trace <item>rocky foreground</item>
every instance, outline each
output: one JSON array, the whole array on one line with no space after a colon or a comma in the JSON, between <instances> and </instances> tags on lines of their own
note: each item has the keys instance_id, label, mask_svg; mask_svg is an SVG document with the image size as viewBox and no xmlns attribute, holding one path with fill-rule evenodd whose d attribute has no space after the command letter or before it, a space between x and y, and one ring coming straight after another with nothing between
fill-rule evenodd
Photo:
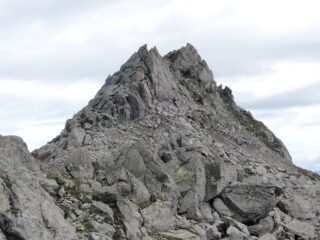
<instances>
[{"instance_id":1,"label":"rocky foreground","mask_svg":"<svg viewBox=\"0 0 320 240\"><path fill-rule=\"evenodd\" d=\"M65 129L52 141L30 154L25 143L16 136L0 137L0 240L24 240L79 239L102 240L118 239L169 240L189 239L214 240L224 239L235 240L269 240L320 239L320 177L293 165L290 155L281 141L262 123L255 120L249 112L236 105L230 89L217 86L211 71L192 46L188 45L162 57L155 48L148 50L146 46L141 47L116 73L108 77L104 85L88 105L66 122Z\"/></svg>"}]
</instances>

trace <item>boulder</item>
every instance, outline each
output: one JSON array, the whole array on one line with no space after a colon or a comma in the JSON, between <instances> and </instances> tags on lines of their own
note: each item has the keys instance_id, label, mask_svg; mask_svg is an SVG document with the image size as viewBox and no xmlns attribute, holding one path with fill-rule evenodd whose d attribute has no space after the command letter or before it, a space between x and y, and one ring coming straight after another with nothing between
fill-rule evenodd
<instances>
[{"instance_id":1,"label":"boulder","mask_svg":"<svg viewBox=\"0 0 320 240\"><path fill-rule=\"evenodd\" d=\"M222 216L232 217L233 215L232 211L228 208L222 200L222 199L218 197L214 199L213 204L214 209Z\"/></svg>"},{"instance_id":2,"label":"boulder","mask_svg":"<svg viewBox=\"0 0 320 240\"><path fill-rule=\"evenodd\" d=\"M102 223L97 222L93 220L89 220L89 221L85 223L86 227L91 230L99 233L94 235L98 236L96 237L102 237L107 236L105 237L110 237L111 240L116 231L114 227L111 225L107 223L102 222ZM99 239L101 238L97 238Z\"/></svg>"},{"instance_id":3,"label":"boulder","mask_svg":"<svg viewBox=\"0 0 320 240\"><path fill-rule=\"evenodd\" d=\"M130 239L141 239L142 235L140 228L144 222L144 220L139 211L139 207L137 205L126 199L118 199L117 204L119 211L117 218L120 219L126 230L127 237Z\"/></svg>"},{"instance_id":4,"label":"boulder","mask_svg":"<svg viewBox=\"0 0 320 240\"><path fill-rule=\"evenodd\" d=\"M191 219L196 221L201 222L213 223L214 219L212 212L212 210L208 203L200 202L199 204L197 201L196 205L188 209L187 214L188 219Z\"/></svg>"},{"instance_id":5,"label":"boulder","mask_svg":"<svg viewBox=\"0 0 320 240\"><path fill-rule=\"evenodd\" d=\"M77 128L79 127L75 128L72 128L69 135L68 142L68 147L81 147L83 143L85 135L85 131L81 128Z\"/></svg>"},{"instance_id":6,"label":"boulder","mask_svg":"<svg viewBox=\"0 0 320 240\"><path fill-rule=\"evenodd\" d=\"M4 137L0 136L0 160L1 164L0 177L1 181L0 194L0 228L7 239L23 239L46 240L63 239L67 238L71 240L78 239L74 228L65 220L63 211L55 204L55 200L46 192L40 184L44 184L56 186L56 184L43 179L43 175L37 174L38 168L27 148L26 144L20 138L14 137Z\"/></svg>"},{"instance_id":7,"label":"boulder","mask_svg":"<svg viewBox=\"0 0 320 240\"><path fill-rule=\"evenodd\" d=\"M276 240L276 239L272 234L268 233L267 233L263 235L256 240Z\"/></svg>"},{"instance_id":8,"label":"boulder","mask_svg":"<svg viewBox=\"0 0 320 240\"><path fill-rule=\"evenodd\" d=\"M206 238L209 240L220 240L221 238L221 234L218 229L215 225L210 225L206 230Z\"/></svg>"},{"instance_id":9,"label":"boulder","mask_svg":"<svg viewBox=\"0 0 320 240\"><path fill-rule=\"evenodd\" d=\"M162 232L158 234L156 234L156 238L153 239L166 239L183 240L201 240L200 236L195 232L189 231L190 230L180 229L176 229L178 230L173 230L166 232Z\"/></svg>"},{"instance_id":10,"label":"boulder","mask_svg":"<svg viewBox=\"0 0 320 240\"><path fill-rule=\"evenodd\" d=\"M118 197L118 193L117 186L115 185L111 186L94 186L92 190L92 196L93 200L100 201L101 201L107 204L110 203L116 202Z\"/></svg>"},{"instance_id":11,"label":"boulder","mask_svg":"<svg viewBox=\"0 0 320 240\"><path fill-rule=\"evenodd\" d=\"M156 48L148 49L144 45L116 72L107 78L103 86L89 103L69 120L60 134L46 145L30 154L25 143L17 137L0 137L0 239L56 240L60 239L103 240L115 239L122 240L163 240L168 239L231 240L318 239L319 226L315 225L319 218L319 204L320 181L319 176L294 166L284 145L263 123L254 119L251 113L238 106L230 88L216 85L211 71L192 45L188 45L161 57Z\"/></svg>"},{"instance_id":12,"label":"boulder","mask_svg":"<svg viewBox=\"0 0 320 240\"><path fill-rule=\"evenodd\" d=\"M157 201L152 204L146 208L142 209L141 213L143 217L144 226L148 229L153 232L164 232L169 231L169 230L174 228L176 223L176 219L174 215L174 212L172 208L172 203L168 202ZM162 220L165 219L165 221Z\"/></svg>"},{"instance_id":13,"label":"boulder","mask_svg":"<svg viewBox=\"0 0 320 240\"><path fill-rule=\"evenodd\" d=\"M303 221L304 220L310 220L314 218L316 216L315 215L312 211L309 201L308 201L301 196L297 195L296 195L289 199L284 202L284 208L286 212L287 210L288 215L289 215Z\"/></svg>"},{"instance_id":14,"label":"boulder","mask_svg":"<svg viewBox=\"0 0 320 240\"><path fill-rule=\"evenodd\" d=\"M264 217L276 206L276 200L275 187L271 186L255 185L233 185L225 188L221 196L225 205L230 209L233 214L234 218L242 222L255 222Z\"/></svg>"},{"instance_id":15,"label":"boulder","mask_svg":"<svg viewBox=\"0 0 320 240\"><path fill-rule=\"evenodd\" d=\"M114 222L113 210L107 205L101 202L96 201L92 201L92 203L91 207L90 212L96 215L98 215L103 218L104 221L110 224L113 224Z\"/></svg>"},{"instance_id":16,"label":"boulder","mask_svg":"<svg viewBox=\"0 0 320 240\"><path fill-rule=\"evenodd\" d=\"M237 228L234 226L230 226L227 230L227 232L226 232L229 237L229 239L234 240L245 240L249 239L249 235L246 234L242 232Z\"/></svg>"},{"instance_id":17,"label":"boulder","mask_svg":"<svg viewBox=\"0 0 320 240\"><path fill-rule=\"evenodd\" d=\"M299 237L301 237L307 239L314 239L315 235L315 227L308 223L299 221L300 220L294 219L289 222L285 224L285 226L288 230L290 232Z\"/></svg>"},{"instance_id":18,"label":"boulder","mask_svg":"<svg viewBox=\"0 0 320 240\"><path fill-rule=\"evenodd\" d=\"M248 226L248 228L251 234L255 236L261 236L267 234L265 233L270 233L274 228L274 221L272 217L268 216L267 217L259 220L259 224Z\"/></svg>"},{"instance_id":19,"label":"boulder","mask_svg":"<svg viewBox=\"0 0 320 240\"><path fill-rule=\"evenodd\" d=\"M226 217L222 218L222 221L226 223L227 225L232 226L236 228L243 233L243 236L250 236L250 232L248 230L247 226L229 217Z\"/></svg>"}]
</instances>

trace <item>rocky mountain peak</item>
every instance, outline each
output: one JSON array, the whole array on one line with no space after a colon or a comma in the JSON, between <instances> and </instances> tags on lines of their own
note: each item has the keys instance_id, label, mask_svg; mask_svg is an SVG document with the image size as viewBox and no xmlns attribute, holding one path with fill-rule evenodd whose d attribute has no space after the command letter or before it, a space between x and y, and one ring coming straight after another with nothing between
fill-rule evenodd
<instances>
[{"instance_id":1,"label":"rocky mountain peak","mask_svg":"<svg viewBox=\"0 0 320 240\"><path fill-rule=\"evenodd\" d=\"M161 56L155 47L149 50L146 45L140 47L118 71L106 79L105 83L88 105L69 119L61 133L49 143L30 154L22 140L15 137L0 137L0 239L39 240L67 239L96 240L126 239L161 240L176 239L221 240L247 240L320 239L320 183L319 176L295 166L285 146L262 122L255 120L251 113L238 106L235 101L230 88L216 85L211 71L192 45L188 44L180 49Z\"/></svg>"},{"instance_id":2,"label":"rocky mountain peak","mask_svg":"<svg viewBox=\"0 0 320 240\"><path fill-rule=\"evenodd\" d=\"M205 89L209 91L215 88L215 84L212 73L205 62L201 58L193 46L189 44L187 46L175 51L171 52L163 57L159 53L156 48L148 50L146 45L140 47L138 51L132 55L126 63L122 65L119 71L108 77L104 85L90 103L90 107L96 110L102 111L118 119L126 121L129 120L135 120L144 117L147 113L155 112L155 108L159 102L165 102L173 108L177 108L177 105L190 101L192 102L196 101L201 102L201 92Z\"/></svg>"},{"instance_id":3,"label":"rocky mountain peak","mask_svg":"<svg viewBox=\"0 0 320 240\"><path fill-rule=\"evenodd\" d=\"M146 45L141 46L118 71L106 79L105 83L88 105L71 119L67 121L66 128L53 142L59 142L63 149L74 145L78 147L83 145L87 130L98 132L104 131L105 126L113 126L117 124L127 124L132 121L154 121L158 122L166 118L167 124L177 121L178 116L193 124L202 129L211 131L215 127L230 128L237 132L243 132L248 133L258 140L261 144L267 146L271 152L280 155L281 161L291 161L291 157L284 145L264 124L255 120L250 113L236 105L231 89L227 87L217 86L212 73L205 61L201 59L197 51L190 43L186 46L162 56L158 52L156 48L148 50ZM242 142L241 136L237 135L235 142Z\"/></svg>"}]
</instances>

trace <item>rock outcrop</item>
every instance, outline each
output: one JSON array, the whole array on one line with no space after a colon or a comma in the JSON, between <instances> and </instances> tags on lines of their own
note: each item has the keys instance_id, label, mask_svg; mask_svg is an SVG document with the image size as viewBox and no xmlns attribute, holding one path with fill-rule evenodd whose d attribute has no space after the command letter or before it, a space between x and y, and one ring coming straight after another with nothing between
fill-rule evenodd
<instances>
[{"instance_id":1,"label":"rock outcrop","mask_svg":"<svg viewBox=\"0 0 320 240\"><path fill-rule=\"evenodd\" d=\"M29 239L39 240L42 239L65 239L65 235L70 239L77 239L76 233L73 227L64 217L63 211L55 204L54 198L50 197L48 192L44 190L46 187L54 191L58 188L58 183L47 178L45 174L41 172L38 165L35 160L28 151L24 142L19 137L4 137L0 136L0 194L0 224L1 230L0 239L18 239L16 240Z\"/></svg>"},{"instance_id":2,"label":"rock outcrop","mask_svg":"<svg viewBox=\"0 0 320 240\"><path fill-rule=\"evenodd\" d=\"M97 240L120 239L193 239L212 240L227 239L231 240L320 239L320 176L294 166L285 145L261 122L255 120L251 114L237 105L229 88L217 86L210 69L191 44L161 57L156 48L149 50L144 45L114 74L106 79L105 83L89 104L67 121L64 129L56 138L30 155L22 141L14 137L0 137L1 180L0 239L84 239Z\"/></svg>"}]
</instances>

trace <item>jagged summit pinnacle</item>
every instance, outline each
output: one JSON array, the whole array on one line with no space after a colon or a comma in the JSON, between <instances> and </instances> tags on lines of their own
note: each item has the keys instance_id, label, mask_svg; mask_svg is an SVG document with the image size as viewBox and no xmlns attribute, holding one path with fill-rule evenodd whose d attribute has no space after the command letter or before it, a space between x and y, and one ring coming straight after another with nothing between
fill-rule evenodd
<instances>
[{"instance_id":1,"label":"jagged summit pinnacle","mask_svg":"<svg viewBox=\"0 0 320 240\"><path fill-rule=\"evenodd\" d=\"M173 54L177 54L177 55L181 54L185 56L187 58L189 58L189 62L192 59L197 61L193 61L193 63L202 61L201 60L201 58L195 47L189 43L187 43L186 46L180 48L180 49L170 52L163 57L165 58ZM140 47L139 47L138 51L131 56L128 61L130 63L136 54L142 58L146 57L150 52L155 53L155 55L160 55L156 47L157 46L155 46L149 50L147 44L145 44Z\"/></svg>"},{"instance_id":2,"label":"jagged summit pinnacle","mask_svg":"<svg viewBox=\"0 0 320 240\"><path fill-rule=\"evenodd\" d=\"M166 118L167 123L176 121L177 116L182 116L193 121L202 128L207 129L216 128L215 124L220 125L223 121L228 122L229 127L243 129L272 151L277 153L285 161L291 162L291 157L284 145L264 124L255 120L250 113L239 107L235 102L230 88L221 86L217 87L212 72L204 60L202 60L196 49L190 44L161 56L155 47L148 50L147 45L141 46L117 72L108 76L105 83L88 105L71 119L67 121L66 127L60 135L51 142L58 142L61 147L66 148L73 145L80 146L84 144L85 138L85 132L88 125L96 131L101 131L106 126L117 124L127 124L132 121L141 122L151 118ZM241 142L241 137L236 137L236 142Z\"/></svg>"},{"instance_id":3,"label":"jagged summit pinnacle","mask_svg":"<svg viewBox=\"0 0 320 240\"><path fill-rule=\"evenodd\" d=\"M286 147L263 123L255 120L251 114L236 104L230 88L217 87L211 71L192 45L188 44L180 49L161 56L156 48L148 49L144 45L115 73L107 78L105 83L89 104L67 121L64 129L56 138L30 155L22 139L11 137L0 137L0 208L0 239L65 240L166 240L170 239L185 240L245 240L320 239L320 204L319 200L320 186L319 176L294 166Z\"/></svg>"},{"instance_id":4,"label":"jagged summit pinnacle","mask_svg":"<svg viewBox=\"0 0 320 240\"><path fill-rule=\"evenodd\" d=\"M132 55L126 63L122 65L119 71L108 77L105 84L90 103L89 106L94 109L104 111L112 116L122 120L138 119L144 116L147 112L154 111L158 102L164 102L177 108L182 104L195 101L203 103L202 92L213 92L216 86L212 73L205 62L201 58L194 47L188 43L187 46L175 51L169 53L163 57L159 53L155 47L149 50L146 45L141 46L138 51Z\"/></svg>"}]
</instances>

